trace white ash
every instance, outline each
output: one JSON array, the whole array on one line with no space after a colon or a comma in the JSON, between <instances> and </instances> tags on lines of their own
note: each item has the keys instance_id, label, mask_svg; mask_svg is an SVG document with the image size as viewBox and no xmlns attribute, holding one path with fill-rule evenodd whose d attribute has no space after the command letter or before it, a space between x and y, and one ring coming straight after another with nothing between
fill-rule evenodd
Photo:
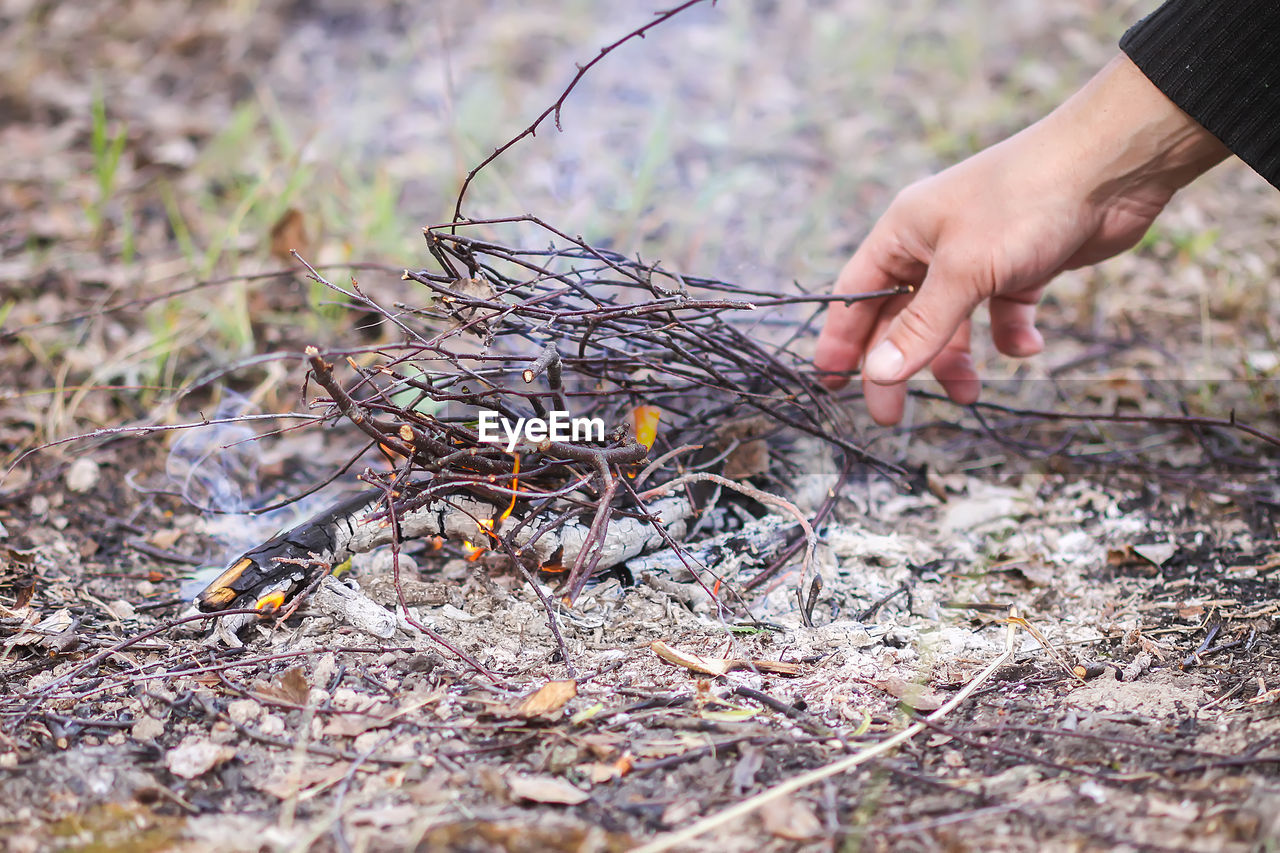
<instances>
[{"instance_id":1,"label":"white ash","mask_svg":"<svg viewBox=\"0 0 1280 853\"><path fill-rule=\"evenodd\" d=\"M311 605L321 612L327 613L368 634L387 640L395 634L397 625L395 614L368 598L354 582L345 583L329 575L324 578L311 600Z\"/></svg>"}]
</instances>

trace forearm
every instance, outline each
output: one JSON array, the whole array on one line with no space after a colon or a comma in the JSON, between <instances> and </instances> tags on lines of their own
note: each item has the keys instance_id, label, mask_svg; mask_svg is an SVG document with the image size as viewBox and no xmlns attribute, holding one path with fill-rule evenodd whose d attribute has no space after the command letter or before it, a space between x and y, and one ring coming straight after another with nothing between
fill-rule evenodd
<instances>
[{"instance_id":1,"label":"forearm","mask_svg":"<svg viewBox=\"0 0 1280 853\"><path fill-rule=\"evenodd\" d=\"M1164 95L1125 55L1119 54L1087 84L1031 130L1057 140L1053 147L1091 203L1104 206L1121 195L1132 200L1134 192L1151 194L1153 203L1164 204L1169 196L1230 155L1223 144Z\"/></svg>"}]
</instances>

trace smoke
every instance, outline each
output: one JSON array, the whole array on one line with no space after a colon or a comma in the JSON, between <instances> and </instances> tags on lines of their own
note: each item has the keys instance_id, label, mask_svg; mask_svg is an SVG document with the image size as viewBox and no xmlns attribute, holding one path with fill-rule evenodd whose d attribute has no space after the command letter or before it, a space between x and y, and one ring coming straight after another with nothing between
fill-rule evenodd
<instances>
[{"instance_id":1,"label":"smoke","mask_svg":"<svg viewBox=\"0 0 1280 853\"><path fill-rule=\"evenodd\" d=\"M218 541L225 550L218 563L199 569L183 582L179 595L189 601L234 559L280 530L291 527L333 502L334 489L326 489L268 512L258 512L257 507L278 504L282 496L273 477L263 477L263 470L271 470L282 449L274 440L265 441L245 422L218 423L258 412L251 399L224 388L222 398L205 427L185 431L172 445L165 465L167 477L189 506L203 514L204 533ZM309 441L295 437L289 443L289 456L303 455L311 462L318 462L325 453Z\"/></svg>"},{"instance_id":2,"label":"smoke","mask_svg":"<svg viewBox=\"0 0 1280 853\"><path fill-rule=\"evenodd\" d=\"M201 511L228 514L249 512L259 491L259 461L262 455L253 430L245 423L215 423L250 413L252 405L249 399L230 391L226 391L211 420L216 421L206 427L186 431L173 444L166 462L166 474L187 502Z\"/></svg>"}]
</instances>

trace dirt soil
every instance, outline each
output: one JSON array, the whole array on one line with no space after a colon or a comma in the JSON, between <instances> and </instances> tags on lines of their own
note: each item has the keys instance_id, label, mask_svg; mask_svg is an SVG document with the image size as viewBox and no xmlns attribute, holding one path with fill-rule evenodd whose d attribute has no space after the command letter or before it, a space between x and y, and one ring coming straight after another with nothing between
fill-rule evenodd
<instances>
[{"instance_id":1,"label":"dirt soil","mask_svg":"<svg viewBox=\"0 0 1280 853\"><path fill-rule=\"evenodd\" d=\"M1043 311L1050 352L1024 366L979 349L991 408L960 409L935 399L925 379L902 427L878 430L864 416L857 441L909 472L893 480L859 468L820 540L820 588L805 626L793 569L753 592L749 618L723 619L697 586L663 577L607 578L559 613L570 657L562 660L537 595L501 565L416 542L401 558L415 618L495 674L487 679L419 631L371 637L314 600L286 619L260 621L236 645L209 638L203 619L175 625L213 569L318 504L255 517L237 513L338 477L360 440L348 430L308 431L301 348L312 342L369 350L395 332L299 274L289 249L388 302L414 299L399 270L425 264L420 227L447 219L466 170L543 110L598 48L645 21L649 12L623 2L358 3L339 0L229 4L135 0L98 7L11 0L0 8L0 450L0 836L9 850L620 850L633 848L889 737L945 703L1003 652L1010 612L1019 616L1012 657L967 700L896 751L775 801L687 846L728 850L1255 850L1280 840L1280 560L1275 313L1280 300L1280 195L1241 164L1226 164L1179 196L1135 252L1056 282ZM823 289L898 188L1035 120L1103 64L1146 5L1106 0L850 3L725 3L693 9L600 63L564 106L562 134L549 126L481 175L466 206L474 216L532 213L597 243L745 285ZM764 484L811 511L833 483L829 459L803 446L788 451L803 472ZM713 678L656 654L655 641L689 656L791 663L792 675L750 665ZM374 602L395 603L389 554L358 556L351 575ZM1029 411L1124 413L1132 422L1058 421ZM494 238L532 239L518 226Z\"/></svg>"}]
</instances>

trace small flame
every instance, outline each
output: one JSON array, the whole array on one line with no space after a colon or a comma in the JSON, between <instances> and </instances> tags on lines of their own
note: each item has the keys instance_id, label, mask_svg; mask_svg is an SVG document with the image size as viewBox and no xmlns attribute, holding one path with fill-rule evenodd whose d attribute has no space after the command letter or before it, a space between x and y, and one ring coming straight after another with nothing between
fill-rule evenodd
<instances>
[{"instance_id":1,"label":"small flame","mask_svg":"<svg viewBox=\"0 0 1280 853\"><path fill-rule=\"evenodd\" d=\"M520 460L519 454L515 454L514 459L512 489L513 493L509 505L496 519L483 519L478 521L478 527L492 539L496 539L495 527L499 525L511 515L515 507L519 480ZM463 546L467 561L473 562L479 559L487 549L464 539Z\"/></svg>"},{"instance_id":2,"label":"small flame","mask_svg":"<svg viewBox=\"0 0 1280 853\"><path fill-rule=\"evenodd\" d=\"M283 605L286 597L284 590L278 590L267 594L257 600L254 605L254 609L268 613L273 612Z\"/></svg>"},{"instance_id":3,"label":"small flame","mask_svg":"<svg viewBox=\"0 0 1280 853\"><path fill-rule=\"evenodd\" d=\"M474 544L467 540L463 540L463 549L466 554L466 561L473 562L479 559L487 549L485 547ZM478 522L479 529L493 537L492 531L494 524L494 519L483 519Z\"/></svg>"},{"instance_id":4,"label":"small flame","mask_svg":"<svg viewBox=\"0 0 1280 853\"><path fill-rule=\"evenodd\" d=\"M656 406L642 405L636 407L633 413L634 428L636 441L648 448L652 448L656 438L657 429L660 418L660 411Z\"/></svg>"},{"instance_id":5,"label":"small flame","mask_svg":"<svg viewBox=\"0 0 1280 853\"><path fill-rule=\"evenodd\" d=\"M511 514L515 507L519 485L520 457L518 453L513 454L514 458L511 502L506 509L498 518L499 523L506 520ZM489 528L492 529L492 523Z\"/></svg>"}]
</instances>

